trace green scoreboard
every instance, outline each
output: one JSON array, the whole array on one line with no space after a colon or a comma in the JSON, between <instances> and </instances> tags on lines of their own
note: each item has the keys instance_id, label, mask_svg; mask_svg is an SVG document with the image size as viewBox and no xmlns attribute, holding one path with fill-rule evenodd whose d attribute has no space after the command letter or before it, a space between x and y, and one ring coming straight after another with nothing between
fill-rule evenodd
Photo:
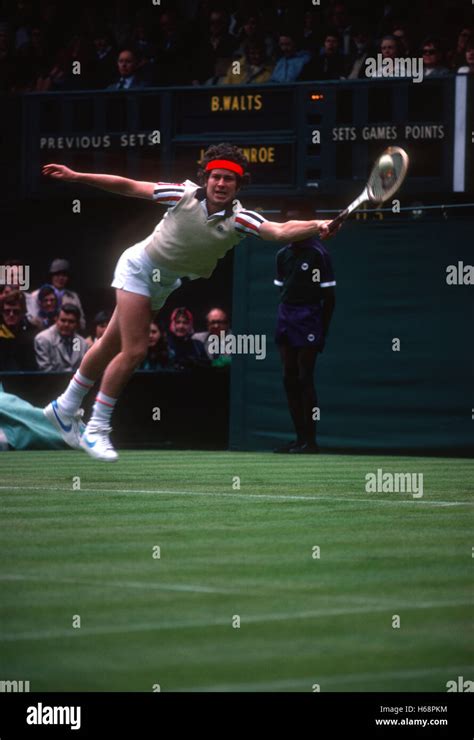
<instances>
[{"instance_id":1,"label":"green scoreboard","mask_svg":"<svg viewBox=\"0 0 474 740\"><path fill-rule=\"evenodd\" d=\"M408 80L385 80L300 83L292 85L156 88L122 92L80 92L23 95L23 191L26 196L46 196L65 192L64 186L42 179L41 165L53 160L83 171L108 172L141 179L172 180L193 179L203 152L209 144L227 140L242 147L250 162L252 182L248 192L263 194L299 195L313 192L345 198L357 191L366 178L375 157L389 144L404 146L410 154L411 165L404 191L413 194L466 192L472 185L470 170L471 157L473 81L462 74L416 84Z\"/></svg>"}]
</instances>

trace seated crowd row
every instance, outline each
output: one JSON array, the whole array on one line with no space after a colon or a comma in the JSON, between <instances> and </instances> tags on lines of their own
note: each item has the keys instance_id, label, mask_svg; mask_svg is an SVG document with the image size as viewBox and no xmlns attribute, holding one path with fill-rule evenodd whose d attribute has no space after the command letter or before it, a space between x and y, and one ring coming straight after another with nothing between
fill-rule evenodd
<instances>
[{"instance_id":1,"label":"seated crowd row","mask_svg":"<svg viewBox=\"0 0 474 740\"><path fill-rule=\"evenodd\" d=\"M18 282L0 286L0 372L18 372L36 370L47 372L72 372L77 370L85 353L104 334L111 317L110 312L104 310L97 313L93 320L91 333L86 338L86 320L79 295L68 288L70 273L69 263L63 259L55 259L50 266L50 282L29 293L22 290ZM230 356L214 351L216 343L208 341L214 336L222 336L220 332L229 333L229 318L222 308L212 308L206 315L207 331L199 333L194 332L193 313L187 307L177 307L172 313L167 326L163 326L162 319L155 316L151 322L147 355L141 365L140 370L156 371L165 368L179 370L200 367L225 367L230 361Z\"/></svg>"}]
</instances>

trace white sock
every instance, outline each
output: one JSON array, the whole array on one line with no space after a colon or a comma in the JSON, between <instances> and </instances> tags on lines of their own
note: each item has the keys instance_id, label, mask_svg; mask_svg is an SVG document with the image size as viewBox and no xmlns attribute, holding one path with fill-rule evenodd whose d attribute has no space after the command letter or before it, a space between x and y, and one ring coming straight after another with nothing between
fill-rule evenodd
<instances>
[{"instance_id":1,"label":"white sock","mask_svg":"<svg viewBox=\"0 0 474 740\"><path fill-rule=\"evenodd\" d=\"M89 421L89 425L104 426L104 425L109 426L111 418L117 399L110 397L100 391L96 397L91 417Z\"/></svg>"},{"instance_id":2,"label":"white sock","mask_svg":"<svg viewBox=\"0 0 474 740\"><path fill-rule=\"evenodd\" d=\"M84 397L94 385L95 381L87 378L78 371L77 370L69 384L64 393L58 397L57 402L59 406L60 410L68 414L73 414L78 411Z\"/></svg>"}]
</instances>

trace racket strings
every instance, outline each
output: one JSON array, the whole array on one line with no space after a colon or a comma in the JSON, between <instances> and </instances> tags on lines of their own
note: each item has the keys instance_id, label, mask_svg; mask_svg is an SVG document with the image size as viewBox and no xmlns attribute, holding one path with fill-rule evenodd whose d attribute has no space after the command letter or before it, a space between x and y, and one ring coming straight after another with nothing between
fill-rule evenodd
<instances>
[{"instance_id":1,"label":"racket strings","mask_svg":"<svg viewBox=\"0 0 474 740\"><path fill-rule=\"evenodd\" d=\"M379 158L374 167L369 178L368 187L369 194L374 202L382 203L391 197L399 188L405 176L407 168L407 163L405 158L401 152L394 150L387 156Z\"/></svg>"}]
</instances>

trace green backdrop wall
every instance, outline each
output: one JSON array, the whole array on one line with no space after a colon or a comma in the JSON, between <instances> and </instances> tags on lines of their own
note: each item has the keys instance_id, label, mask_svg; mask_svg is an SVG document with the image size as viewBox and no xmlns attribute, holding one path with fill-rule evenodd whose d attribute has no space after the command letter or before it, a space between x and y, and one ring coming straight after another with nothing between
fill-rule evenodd
<instances>
[{"instance_id":1,"label":"green backdrop wall","mask_svg":"<svg viewBox=\"0 0 474 740\"><path fill-rule=\"evenodd\" d=\"M474 454L474 285L447 285L447 265L474 265L474 220L451 210L449 219L423 217L417 220L408 212L386 221L355 221L348 223L329 244L337 279L337 303L326 348L317 360L316 375L321 419L318 430L319 446L335 450L403 452L422 454ZM232 359L230 449L265 450L294 437L284 397L279 359L273 337L279 291L273 284L275 255L281 245L249 239L235 250L233 325L234 333L267 335L267 356L263 361L243 354ZM394 337L400 339L400 352L392 351Z\"/></svg>"}]
</instances>

